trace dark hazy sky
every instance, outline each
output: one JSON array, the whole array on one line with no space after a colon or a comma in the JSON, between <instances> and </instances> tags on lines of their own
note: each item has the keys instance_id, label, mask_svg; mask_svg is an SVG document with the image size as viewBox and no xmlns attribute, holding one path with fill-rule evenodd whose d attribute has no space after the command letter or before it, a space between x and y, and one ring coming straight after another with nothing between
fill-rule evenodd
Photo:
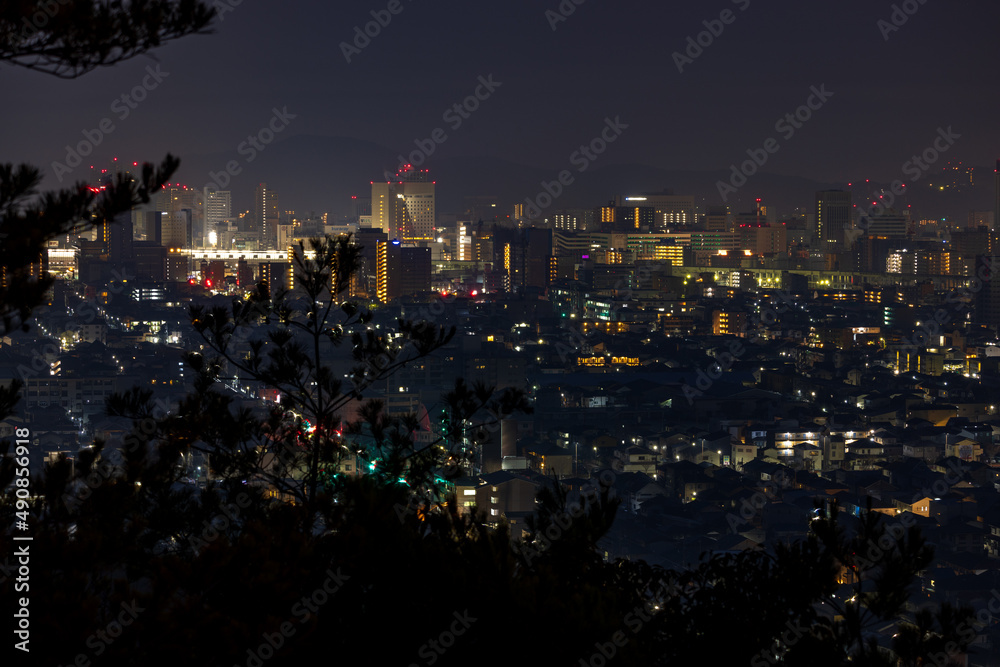
<instances>
[{"instance_id":1,"label":"dark hazy sky","mask_svg":"<svg viewBox=\"0 0 1000 667\"><path fill-rule=\"evenodd\" d=\"M143 57L69 81L6 66L0 67L6 122L0 125L0 160L43 165L53 186L52 163L106 117L116 126L94 153L156 160L169 151L181 156L231 151L268 122L275 106L297 116L279 136L320 135L365 139L400 153L444 123L442 113L477 89L477 77L489 75L502 84L438 149L438 156L488 156L555 170L567 168L572 150L599 135L605 117L618 117L630 126L600 160L604 163L648 164L677 169L724 169L772 136L782 145L764 170L831 181L868 177L889 180L899 177L902 162L931 145L940 126L963 135L948 156L977 165L989 165L1000 153L998 76L1000 5L996 0L908 0L917 10L886 42L877 22L891 19L893 2L873 0L802 1L720 0L693 3L584 0L564 22L553 31L545 12L559 8L559 0L507 0L500 2L401 0L402 11L348 64L339 46L389 2L268 2L244 0L215 23L215 34L186 38L152 52L166 76L123 121L111 104L141 82L153 60ZM807 100L810 87L823 85L834 94L790 140L781 139L774 122ZM736 19L680 74L672 57L727 8ZM358 174L364 183L378 175Z\"/></svg>"}]
</instances>

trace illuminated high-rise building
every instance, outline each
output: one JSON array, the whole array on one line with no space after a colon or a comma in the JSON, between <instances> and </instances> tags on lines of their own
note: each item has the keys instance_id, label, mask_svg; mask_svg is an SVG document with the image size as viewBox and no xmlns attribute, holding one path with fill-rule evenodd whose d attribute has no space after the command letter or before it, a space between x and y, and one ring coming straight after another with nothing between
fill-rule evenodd
<instances>
[{"instance_id":1,"label":"illuminated high-rise building","mask_svg":"<svg viewBox=\"0 0 1000 667\"><path fill-rule=\"evenodd\" d=\"M974 321L986 325L995 327L1000 326L1000 285L993 278L1000 266L1000 256L990 255L977 255L975 262L975 276L981 280L981 289L974 296Z\"/></svg>"},{"instance_id":2,"label":"illuminated high-rise building","mask_svg":"<svg viewBox=\"0 0 1000 667\"><path fill-rule=\"evenodd\" d=\"M379 300L385 303L402 296L431 290L431 248L403 244L398 238L390 241L378 240L376 250L376 295Z\"/></svg>"},{"instance_id":3,"label":"illuminated high-rise building","mask_svg":"<svg viewBox=\"0 0 1000 667\"><path fill-rule=\"evenodd\" d=\"M1000 159L997 159L995 167L995 201L993 221L993 229L1000 229Z\"/></svg>"},{"instance_id":4,"label":"illuminated high-rise building","mask_svg":"<svg viewBox=\"0 0 1000 667\"><path fill-rule=\"evenodd\" d=\"M19 280L28 280L36 282L48 277L49 271L49 258L47 250L43 249L30 261L22 261L16 266L0 266L0 287L7 288L14 284Z\"/></svg>"},{"instance_id":5,"label":"illuminated high-rise building","mask_svg":"<svg viewBox=\"0 0 1000 667\"><path fill-rule=\"evenodd\" d=\"M553 255L553 234L551 229L530 228L524 232L525 238L525 246L524 250L525 260L524 283L529 286L543 287L548 284L549 267L550 259Z\"/></svg>"},{"instance_id":6,"label":"illuminated high-rise building","mask_svg":"<svg viewBox=\"0 0 1000 667\"><path fill-rule=\"evenodd\" d=\"M730 231L729 212L727 207L708 207L704 216L703 230L707 231Z\"/></svg>"},{"instance_id":7,"label":"illuminated high-rise building","mask_svg":"<svg viewBox=\"0 0 1000 667\"><path fill-rule=\"evenodd\" d=\"M185 282L189 279L190 265L190 259L188 255L173 251L176 249L169 248L165 260L165 280L172 282Z\"/></svg>"},{"instance_id":8,"label":"illuminated high-rise building","mask_svg":"<svg viewBox=\"0 0 1000 667\"><path fill-rule=\"evenodd\" d=\"M838 250L844 245L846 232L851 228L852 218L852 200L850 191L838 190L829 190L816 192L816 212L817 232L821 249L828 250Z\"/></svg>"},{"instance_id":9,"label":"illuminated high-rise building","mask_svg":"<svg viewBox=\"0 0 1000 667\"><path fill-rule=\"evenodd\" d=\"M187 209L163 214L160 223L160 243L165 247L179 249L186 248L190 240L191 212Z\"/></svg>"},{"instance_id":10,"label":"illuminated high-rise building","mask_svg":"<svg viewBox=\"0 0 1000 667\"><path fill-rule=\"evenodd\" d=\"M615 222L611 230L617 232L640 231L648 232L654 230L656 218L656 211L654 207L648 206L623 206L615 208Z\"/></svg>"},{"instance_id":11,"label":"illuminated high-rise building","mask_svg":"<svg viewBox=\"0 0 1000 667\"><path fill-rule=\"evenodd\" d=\"M259 269L259 281L264 283L272 296L273 296L285 290L290 290L294 285L294 270L293 265L289 262L261 262Z\"/></svg>"},{"instance_id":12,"label":"illuminated high-rise building","mask_svg":"<svg viewBox=\"0 0 1000 667\"><path fill-rule=\"evenodd\" d=\"M950 265L951 253L943 250L901 249L889 253L886 260L886 273L895 274L940 275L950 275Z\"/></svg>"},{"instance_id":13,"label":"illuminated high-rise building","mask_svg":"<svg viewBox=\"0 0 1000 667\"><path fill-rule=\"evenodd\" d=\"M396 180L385 182L372 182L371 209L372 227L380 229L389 236L405 242L428 241L433 240L436 216L435 205L435 182L430 181L427 170L418 170L408 165L394 176Z\"/></svg>"},{"instance_id":14,"label":"illuminated high-rise building","mask_svg":"<svg viewBox=\"0 0 1000 667\"><path fill-rule=\"evenodd\" d=\"M693 226L697 220L694 197L686 195L674 195L670 190L657 193L646 193L641 195L625 196L616 196L615 201L615 206L624 208L649 207L654 210L654 218L652 231L662 231L683 228Z\"/></svg>"},{"instance_id":15,"label":"illuminated high-rise building","mask_svg":"<svg viewBox=\"0 0 1000 667\"><path fill-rule=\"evenodd\" d=\"M249 289L253 287L254 283L252 269L246 260L247 259L241 257L237 261L236 277L238 286L245 289Z\"/></svg>"},{"instance_id":16,"label":"illuminated high-rise building","mask_svg":"<svg viewBox=\"0 0 1000 667\"><path fill-rule=\"evenodd\" d=\"M594 214L594 210L590 209L564 209L556 212L552 216L552 228L557 230L574 231L585 231L593 228Z\"/></svg>"},{"instance_id":17,"label":"illuminated high-rise building","mask_svg":"<svg viewBox=\"0 0 1000 667\"><path fill-rule=\"evenodd\" d=\"M454 259L461 261L470 261L473 259L472 242L473 238L472 233L471 222L458 222L457 227L455 244Z\"/></svg>"},{"instance_id":18,"label":"illuminated high-rise building","mask_svg":"<svg viewBox=\"0 0 1000 667\"><path fill-rule=\"evenodd\" d=\"M267 187L266 183L260 183L255 190L251 231L257 232L261 248L267 250L276 249L277 239L277 226L279 221L278 196L274 190Z\"/></svg>"},{"instance_id":19,"label":"illuminated high-rise building","mask_svg":"<svg viewBox=\"0 0 1000 667\"><path fill-rule=\"evenodd\" d=\"M354 241L361 249L358 269L356 274L358 279L355 288L355 295L362 295L369 298L374 298L376 294L379 242L385 243L389 237L379 228L363 228L358 230L354 237Z\"/></svg>"},{"instance_id":20,"label":"illuminated high-rise building","mask_svg":"<svg viewBox=\"0 0 1000 667\"><path fill-rule=\"evenodd\" d=\"M205 231L205 246L212 246L217 245L218 239L219 226L232 216L231 203L231 192L207 187L203 191Z\"/></svg>"},{"instance_id":21,"label":"illuminated high-rise building","mask_svg":"<svg viewBox=\"0 0 1000 667\"><path fill-rule=\"evenodd\" d=\"M607 206L602 206L595 209L594 214L595 223L598 231L608 231L612 230L615 222L615 208L612 204Z\"/></svg>"},{"instance_id":22,"label":"illuminated high-rise building","mask_svg":"<svg viewBox=\"0 0 1000 667\"><path fill-rule=\"evenodd\" d=\"M910 224L909 216L906 212L902 213L890 208L881 210L878 214L871 214L864 219L860 226L870 236L894 239L905 239L908 235Z\"/></svg>"},{"instance_id":23,"label":"illuminated high-rise building","mask_svg":"<svg viewBox=\"0 0 1000 667\"><path fill-rule=\"evenodd\" d=\"M183 219L185 223L184 239L181 246L172 241L168 244L162 237L163 231L161 226L161 243L165 246L181 247L190 244L196 246L201 246L205 235L204 226L202 191L182 185L178 183L168 184L153 197L154 210L166 214L161 218L162 224L167 224L168 219L179 220ZM147 228L146 239L152 239L149 232Z\"/></svg>"}]
</instances>

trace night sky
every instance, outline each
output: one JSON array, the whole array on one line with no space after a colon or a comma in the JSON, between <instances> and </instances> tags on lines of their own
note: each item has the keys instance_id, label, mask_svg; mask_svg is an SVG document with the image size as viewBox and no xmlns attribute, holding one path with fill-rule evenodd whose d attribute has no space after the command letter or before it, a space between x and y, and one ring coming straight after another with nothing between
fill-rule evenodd
<instances>
[{"instance_id":1,"label":"night sky","mask_svg":"<svg viewBox=\"0 0 1000 667\"><path fill-rule=\"evenodd\" d=\"M214 34L186 37L140 58L69 81L8 66L2 67L6 122L0 128L3 160L44 166L48 186L57 185L51 164L107 117L116 125L86 162L122 155L129 159L157 160L170 151L193 165L199 157L232 154L247 135L267 125L275 106L297 116L276 138L341 137L371 142L385 149L379 159L386 163L440 126L449 135L434 158L492 158L556 172L569 167L570 153L599 134L606 117L618 117L629 126L600 159L602 165L648 165L681 170L723 170L774 136L782 146L762 171L836 182L868 177L889 181L900 176L902 163L931 144L939 127L952 126L961 137L947 157L978 166L990 166L1000 153L1000 125L997 121L1000 5L994 0L911 0L904 5L917 11L885 40L878 21L891 21L894 3L868 0L824 2L741 0L689 3L588 0L579 5L563 0L574 11L553 30L545 10L558 11L558 0L482 3L399 0L402 9L348 64L340 46L389 1L340 3L243 1L214 22ZM834 95L786 142L775 130L775 122L807 101L811 87L823 85ZM725 9L733 12L731 23L681 74L672 58ZM481 74L502 84L455 132L442 119L443 112L475 91ZM167 75L124 120L112 107L114 100L140 83L155 61ZM179 175L200 186L207 179L182 168ZM359 184L379 176L365 169L358 173Z\"/></svg>"}]
</instances>

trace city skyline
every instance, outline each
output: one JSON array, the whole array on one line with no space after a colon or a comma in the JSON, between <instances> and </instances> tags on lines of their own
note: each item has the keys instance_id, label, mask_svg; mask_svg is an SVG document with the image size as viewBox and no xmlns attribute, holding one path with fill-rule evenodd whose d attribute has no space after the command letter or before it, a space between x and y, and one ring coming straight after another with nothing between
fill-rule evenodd
<instances>
[{"instance_id":1,"label":"city skyline","mask_svg":"<svg viewBox=\"0 0 1000 667\"><path fill-rule=\"evenodd\" d=\"M391 665L765 665L993 667L1000 661L1000 127L995 119L996 1L850 0L831 5L735 0L677 6L568 0L481 5L383 0L353 5L182 0L0 0L0 66L12 96L0 138L0 515L0 584L14 664L300 665L304 662Z\"/></svg>"},{"instance_id":2,"label":"city skyline","mask_svg":"<svg viewBox=\"0 0 1000 667\"><path fill-rule=\"evenodd\" d=\"M473 38L450 30L469 17L466 9L407 5L348 63L339 46L381 8L309 8L320 13L296 32L275 31L274 55L264 60L242 36L268 22L303 21L305 9L293 6L277 13L244 3L223 12L211 37L196 37L76 81L59 82L11 68L3 73L10 85L29 92L34 104L13 110L0 136L11 160L34 160L45 164L46 186L83 178L86 165L63 172L53 163L67 164L66 146L76 147L90 135L95 158L128 153L129 159L151 159L170 151L183 157L178 179L200 189L232 159L241 172L260 165L284 172L302 160L310 143L322 146L328 159L347 142L362 142L373 163L362 167L360 176L397 168L399 159L423 152L429 163L474 157L556 172L569 166L570 153L596 135L605 117L619 117L630 129L590 166L593 171L623 164L723 173L773 137L780 147L761 168L761 175L803 176L828 185L868 178L892 182L903 164L932 142L939 127L952 127L962 138L951 155L970 165L989 168L997 157L1000 135L989 115L998 100L987 75L999 49L992 39L978 37L1000 10L985 1L949 8L925 2L894 31L879 26L892 18L895 4L844 3L832 15L808 5L764 6L741 0L712 7L655 8L583 3L553 29L548 6L509 3L483 24L487 34L504 35L513 20L532 46L490 54L476 50L457 67L453 55ZM410 82L390 64L412 49L426 58L420 65L433 78L430 87ZM801 128L782 120L808 102L812 87L832 94ZM218 68L239 60L258 74L255 87L248 91ZM678 71L672 54L686 52L688 41L706 30L704 53ZM635 51L593 48L602 35L628 39ZM602 79L624 94L605 99L586 92ZM427 39L457 36L448 47L419 48ZM338 201L303 201L304 209L331 210ZM331 104L335 90L348 90L352 104ZM277 147L290 140L304 144L285 157ZM312 63L333 86L313 84ZM389 103L389 93L371 90L376 86L408 100L406 104ZM301 42L321 25L323 41ZM234 173L236 191L252 190L254 183L242 183ZM631 9L642 12L644 22L625 18ZM142 101L122 102L140 87ZM731 24L718 19L723 9L733 12ZM62 109L63 94L74 100L73 109ZM322 155L309 168L322 173ZM644 90L638 102L627 91ZM297 49L278 46L291 38ZM99 130L105 118L114 130Z\"/></svg>"}]
</instances>

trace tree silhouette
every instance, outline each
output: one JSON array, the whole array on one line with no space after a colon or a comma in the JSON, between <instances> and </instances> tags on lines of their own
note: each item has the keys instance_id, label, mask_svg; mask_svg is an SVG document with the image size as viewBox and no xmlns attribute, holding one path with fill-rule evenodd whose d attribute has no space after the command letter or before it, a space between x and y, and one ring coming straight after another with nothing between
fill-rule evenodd
<instances>
[{"instance_id":1,"label":"tree silhouette","mask_svg":"<svg viewBox=\"0 0 1000 667\"><path fill-rule=\"evenodd\" d=\"M99 67L107 67L143 54L164 43L194 33L205 34L216 12L210 5L196 0L147 0L126 2L122 0L74 0L70 2L53 0L48 2L0 1L0 61L67 79L76 78Z\"/></svg>"},{"instance_id":2,"label":"tree silhouette","mask_svg":"<svg viewBox=\"0 0 1000 667\"><path fill-rule=\"evenodd\" d=\"M503 522L491 527L480 512L461 512L448 481L470 470L481 434L511 412L529 409L522 393L457 382L444 398L447 420L426 443L414 436L424 428L419 415L390 416L366 392L406 364L446 345L455 332L423 322L399 321L394 331L372 330L370 314L343 298L358 256L349 236L299 245L294 290L272 295L264 284L228 308L191 308L191 318L207 349L184 356L194 375L190 393L172 413L158 413L152 392L139 388L108 400L108 414L132 419L132 428L120 445L97 442L71 462L60 458L31 484L42 492L30 502L32 538L31 610L34 635L30 663L48 666L101 660L102 664L300 665L303 659L384 664L510 664L513 660L566 664L750 664L827 665L922 664L968 646L970 615L962 609L920 610L904 623L891 649L877 646L871 630L878 621L902 620L909 587L932 555L915 528L897 535L870 508L850 534L833 506L820 508L809 540L775 549L706 557L696 567L675 571L604 557L598 544L612 525L618 504L612 484L601 481L574 496L553 483L539 495L538 510L518 536ZM213 10L192 1L0 3L0 61L68 78L135 56L169 39L205 30ZM51 282L33 268L51 237L113 221L169 181L178 161L169 156L158 169L146 164L139 180L119 179L99 196L84 186L39 195L40 174L29 166L0 166L0 313L5 331L25 326ZM260 412L237 408L222 382L237 372L281 393L283 403ZM186 482L191 454L205 455L212 474L204 487ZM354 364L346 380L334 372L329 360L347 344ZM6 448L0 470L0 490L10 486L15 468ZM16 496L7 490L0 501L0 519L12 522ZM360 457L369 475L343 474L339 464ZM15 577L0 577L0 598L16 598ZM360 419L341 427L340 413L356 401ZM16 543L0 539L0 562L11 563ZM0 413L12 409L17 388L0 393ZM854 588L845 601L840 581Z\"/></svg>"},{"instance_id":3,"label":"tree silhouette","mask_svg":"<svg viewBox=\"0 0 1000 667\"><path fill-rule=\"evenodd\" d=\"M144 53L161 44L194 33L204 33L216 12L208 4L192 0L145 0L141 2L78 0L69 3L53 0L49 2L0 1L0 62L66 78L74 78L101 66L108 66ZM145 202L170 179L180 162L169 154L157 168L144 163L140 178L117 177L98 195L82 181L69 188L40 193L41 171L28 164L0 163L0 336L14 329L27 330L32 310L41 304L53 280L41 270L48 241L66 233L82 233L100 224L116 224L120 215ZM0 389L0 420L9 415L22 384L16 380L8 387Z\"/></svg>"}]
</instances>

